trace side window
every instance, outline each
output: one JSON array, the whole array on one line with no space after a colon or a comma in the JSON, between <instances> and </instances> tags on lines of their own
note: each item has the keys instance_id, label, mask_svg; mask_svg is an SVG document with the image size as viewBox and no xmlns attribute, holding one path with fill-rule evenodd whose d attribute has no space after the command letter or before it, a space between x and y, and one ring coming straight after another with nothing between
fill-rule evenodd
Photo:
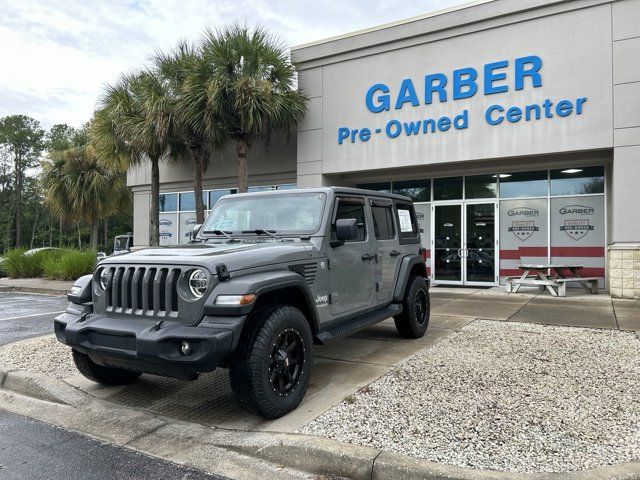
<instances>
[{"instance_id":1,"label":"side window","mask_svg":"<svg viewBox=\"0 0 640 480\"><path fill-rule=\"evenodd\" d=\"M385 206L380 206L372 205L371 210L372 208L375 238L381 240L393 239L395 235L392 207L391 205Z\"/></svg>"},{"instance_id":2,"label":"side window","mask_svg":"<svg viewBox=\"0 0 640 480\"><path fill-rule=\"evenodd\" d=\"M413 207L409 204L396 203L396 208L400 237L405 239L417 237L418 233L418 228L415 213Z\"/></svg>"},{"instance_id":3,"label":"side window","mask_svg":"<svg viewBox=\"0 0 640 480\"><path fill-rule=\"evenodd\" d=\"M342 219L350 219L354 218L357 220L358 236L354 241L364 241L366 238L366 229L364 205L364 201L355 199L354 200L344 199L340 199L337 208L335 220ZM335 235L335 226L332 230L332 235Z\"/></svg>"}]
</instances>

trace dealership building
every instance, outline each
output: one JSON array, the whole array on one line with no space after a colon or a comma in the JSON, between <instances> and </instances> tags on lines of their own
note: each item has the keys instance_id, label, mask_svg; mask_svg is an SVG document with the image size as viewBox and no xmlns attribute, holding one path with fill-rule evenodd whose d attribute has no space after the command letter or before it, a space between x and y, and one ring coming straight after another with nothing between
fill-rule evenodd
<instances>
[{"instance_id":1,"label":"dealership building","mask_svg":"<svg viewBox=\"0 0 640 480\"><path fill-rule=\"evenodd\" d=\"M519 263L583 264L582 275L598 277L614 297L640 297L640 0L600 1L484 0L292 48L292 58L299 72L299 85L308 97L308 113L296 132L272 138L268 145L255 145L248 156L250 190L339 185L397 192L414 198L431 278L434 284L471 285L499 285L506 276L519 274ZM185 243L195 221L191 166L166 164L161 167L161 244ZM129 183L134 193L134 234L136 246L148 243L150 176L148 165L130 170ZM222 194L232 193L237 179L233 148L212 160L205 175L206 205L211 207Z\"/></svg>"}]
</instances>

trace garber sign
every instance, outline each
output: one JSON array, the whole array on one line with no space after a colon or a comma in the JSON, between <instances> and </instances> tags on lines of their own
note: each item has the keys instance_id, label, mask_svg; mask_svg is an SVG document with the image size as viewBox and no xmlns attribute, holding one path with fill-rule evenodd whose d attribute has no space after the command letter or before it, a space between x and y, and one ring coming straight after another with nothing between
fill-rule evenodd
<instances>
[{"instance_id":1,"label":"garber sign","mask_svg":"<svg viewBox=\"0 0 640 480\"><path fill-rule=\"evenodd\" d=\"M467 99L480 93L486 96L508 92L511 87L516 91L532 88L542 87L542 60L539 56L532 55L516 58L511 68L509 59L485 64L479 73L477 68L466 67L453 70L450 76L440 73L428 74L418 81L410 78L403 79L397 89L384 83L376 83L365 92L365 104L367 109L374 114L434 104ZM469 111L464 109L451 115L445 115L438 118L418 118L408 121L393 119L388 120L383 128L340 126L337 132L338 145L367 142L377 135L382 135L392 139L402 136L413 136L443 132L453 129L463 130L469 127ZM580 97L574 100L562 99L555 102L550 99L537 103L522 106L494 104L486 108L483 115L486 123L492 126L508 123L528 122L573 115L581 115L585 109L586 97Z\"/></svg>"}]
</instances>

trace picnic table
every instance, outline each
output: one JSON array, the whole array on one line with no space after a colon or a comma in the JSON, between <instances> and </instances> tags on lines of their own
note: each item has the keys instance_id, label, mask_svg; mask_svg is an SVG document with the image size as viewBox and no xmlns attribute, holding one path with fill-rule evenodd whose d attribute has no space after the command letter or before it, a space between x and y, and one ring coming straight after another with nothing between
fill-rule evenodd
<instances>
[{"instance_id":1,"label":"picnic table","mask_svg":"<svg viewBox=\"0 0 640 480\"><path fill-rule=\"evenodd\" d=\"M506 277L506 289L508 293L516 293L522 285L529 286L536 286L542 289L546 289L550 292L552 296L558 296L562 297L566 296L566 286L570 283L578 283L590 293L597 294L598 286L598 277L580 277L580 270L584 269L582 265L556 264L522 264L517 267L524 272L519 276Z\"/></svg>"}]
</instances>

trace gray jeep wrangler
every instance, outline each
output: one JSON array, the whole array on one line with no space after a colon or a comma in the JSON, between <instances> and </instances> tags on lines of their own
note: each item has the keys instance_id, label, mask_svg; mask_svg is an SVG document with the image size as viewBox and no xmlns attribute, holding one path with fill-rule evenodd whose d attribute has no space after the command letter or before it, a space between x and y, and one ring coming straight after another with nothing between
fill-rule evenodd
<instances>
[{"instance_id":1,"label":"gray jeep wrangler","mask_svg":"<svg viewBox=\"0 0 640 480\"><path fill-rule=\"evenodd\" d=\"M411 199L403 196L350 188L335 187L276 191L231 195L220 198L203 225L196 230L189 245L149 248L103 259L93 273L77 280L68 295L69 305L65 313L55 318L54 327L58 340L71 347L76 366L85 377L103 384L127 384L147 373L191 380L218 367L229 367L231 387L237 399L250 412L274 419L298 407L308 387L313 360L313 344L324 344L393 316L399 335L413 339L424 335L430 318L429 288L420 242L420 233Z\"/></svg>"}]
</instances>

